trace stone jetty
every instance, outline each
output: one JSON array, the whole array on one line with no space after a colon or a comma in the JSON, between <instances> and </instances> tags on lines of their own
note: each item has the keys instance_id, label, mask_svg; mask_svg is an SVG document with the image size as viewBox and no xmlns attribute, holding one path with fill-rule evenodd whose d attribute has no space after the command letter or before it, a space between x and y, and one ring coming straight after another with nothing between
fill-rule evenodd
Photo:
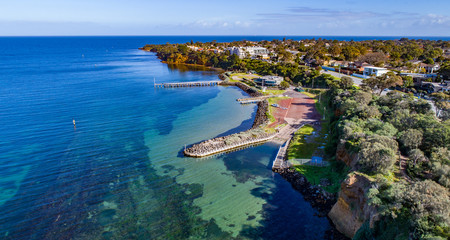
<instances>
[{"instance_id":1,"label":"stone jetty","mask_svg":"<svg viewBox=\"0 0 450 240\"><path fill-rule=\"evenodd\" d=\"M266 114L269 107L267 100L263 100L257 104L258 107L253 124L251 129L246 131L222 137L211 139L194 145L184 150L184 155L191 157L204 157L241 148L258 144L271 140L276 136L276 133L267 133L260 126L268 123L268 118ZM255 89L250 87L247 85L240 82L229 82L225 81L220 83L220 85L231 86L236 86L238 87L247 93L252 97L260 97L264 95Z\"/></svg>"},{"instance_id":2,"label":"stone jetty","mask_svg":"<svg viewBox=\"0 0 450 240\"><path fill-rule=\"evenodd\" d=\"M196 144L191 147L184 150L184 155L191 157L204 157L228 151L245 146L249 146L264 142L272 139L277 134L273 133L267 133L261 128L256 129L252 129L242 132L222 137L212 139Z\"/></svg>"}]
</instances>

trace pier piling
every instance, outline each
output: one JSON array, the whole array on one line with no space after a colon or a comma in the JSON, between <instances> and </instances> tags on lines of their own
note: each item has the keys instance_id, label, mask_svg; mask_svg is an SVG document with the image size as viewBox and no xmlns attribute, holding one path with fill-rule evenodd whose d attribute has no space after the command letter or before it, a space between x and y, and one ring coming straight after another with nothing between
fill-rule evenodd
<instances>
[{"instance_id":1,"label":"pier piling","mask_svg":"<svg viewBox=\"0 0 450 240\"><path fill-rule=\"evenodd\" d=\"M157 88L171 88L190 87L198 87L211 86L215 86L219 85L221 81L200 81L198 82L174 82L164 83L154 84L154 87Z\"/></svg>"}]
</instances>

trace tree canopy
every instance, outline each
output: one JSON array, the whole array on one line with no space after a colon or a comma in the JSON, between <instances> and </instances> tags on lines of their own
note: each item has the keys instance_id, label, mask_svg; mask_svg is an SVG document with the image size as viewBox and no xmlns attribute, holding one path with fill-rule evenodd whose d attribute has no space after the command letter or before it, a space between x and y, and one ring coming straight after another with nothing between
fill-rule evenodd
<instances>
[{"instance_id":1,"label":"tree canopy","mask_svg":"<svg viewBox=\"0 0 450 240\"><path fill-rule=\"evenodd\" d=\"M404 84L403 83L402 78L391 71L380 76L373 77L366 79L363 80L363 84L371 88L372 90L377 91L380 96L382 92L385 88Z\"/></svg>"}]
</instances>

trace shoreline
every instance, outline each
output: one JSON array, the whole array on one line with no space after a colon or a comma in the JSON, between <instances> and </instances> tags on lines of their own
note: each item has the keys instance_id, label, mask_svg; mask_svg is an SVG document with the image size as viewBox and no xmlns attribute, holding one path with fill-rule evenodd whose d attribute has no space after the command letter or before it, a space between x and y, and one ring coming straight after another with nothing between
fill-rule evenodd
<instances>
[{"instance_id":1,"label":"shoreline","mask_svg":"<svg viewBox=\"0 0 450 240\"><path fill-rule=\"evenodd\" d=\"M186 66L201 67L207 68L212 70L217 71L222 73L226 71L225 70L221 68L217 68L205 65L198 64L184 63L169 63L166 61L159 61L168 65L182 65ZM148 52L153 52L149 50L145 50L144 48L137 48L140 50Z\"/></svg>"},{"instance_id":2,"label":"shoreline","mask_svg":"<svg viewBox=\"0 0 450 240\"><path fill-rule=\"evenodd\" d=\"M325 239L342 240L349 240L346 236L339 232L334 224L328 216L328 214L337 200L337 195L328 193L324 190L308 182L305 176L295 170L289 169L282 169L284 170L272 171L279 174L285 180L290 183L292 187L296 192L300 193L307 202L311 204L311 207L319 212L319 216L326 217L329 222L331 227L327 232ZM252 97L264 96L262 94L243 83L239 82L232 82L225 80L227 79L222 72L218 74L219 79L223 81L218 84L224 86L236 86L248 94ZM268 107L268 102L267 100L258 103L257 111L252 126L249 130L261 125L263 122L258 122L258 116L268 122L268 118L265 113ZM196 144L191 145L191 147L217 138L222 138L233 135L232 134L226 136L218 137L200 142ZM213 69L204 65L190 64L178 64L183 65L199 66L211 69ZM266 108L263 113L263 107L259 105L266 102ZM219 154L228 151L223 151L209 155ZM182 154L186 155L186 150L184 150ZM236 147L229 150L240 149ZM162 61L160 61L167 64L169 63Z\"/></svg>"},{"instance_id":3,"label":"shoreline","mask_svg":"<svg viewBox=\"0 0 450 240\"><path fill-rule=\"evenodd\" d=\"M331 228L327 232L326 239L341 240L350 240L344 234L338 231L335 225L328 215L334 205L337 201L337 194L333 194L329 193L317 186L312 184L307 180L305 176L295 170L291 169L286 169L285 171L276 171L283 179L290 183L293 189L301 194L306 202L310 203L313 209L316 209L319 213L319 217L326 217L330 224Z\"/></svg>"},{"instance_id":4,"label":"shoreline","mask_svg":"<svg viewBox=\"0 0 450 240\"><path fill-rule=\"evenodd\" d=\"M159 61L161 62L168 65L178 65L194 67L200 67L210 69L214 71L217 71L222 73L226 71L225 70L221 68L217 68L205 65L198 64L182 63L169 63L166 61Z\"/></svg>"},{"instance_id":5,"label":"shoreline","mask_svg":"<svg viewBox=\"0 0 450 240\"><path fill-rule=\"evenodd\" d=\"M317 186L312 184L308 181L304 175L295 170L289 168L287 169L277 169L273 172L277 173L285 180L290 183L293 189L301 194L306 201L311 204L312 208L319 211L319 216L327 218L330 224L331 228L327 232L326 239L341 240L350 240L343 233L339 232L333 222L329 217L328 214L337 201L337 194L329 193ZM229 85L235 85L246 86L248 89L248 86L240 82L233 82ZM260 103L267 102L267 100L259 103L258 104L257 116L260 111L261 107L259 105ZM254 126L251 127L254 128L257 121L257 117L255 115ZM247 92L249 89L244 90L240 87L243 91ZM266 110L264 110L264 116ZM260 94L259 92L256 93Z\"/></svg>"},{"instance_id":6,"label":"shoreline","mask_svg":"<svg viewBox=\"0 0 450 240\"><path fill-rule=\"evenodd\" d=\"M205 157L246 147L263 143L272 139L277 134L272 134L261 132L257 128L267 123L268 119L266 112L269 106L267 100L257 103L257 109L253 123L251 128L241 132L220 137L217 137L194 144L184 150L183 153L185 156L199 158ZM233 82L223 81L218 85L225 86L236 86L248 94L252 97L258 96L262 96L262 94L245 84L238 82ZM236 143L228 143L235 138L240 140ZM222 78L221 73L219 78Z\"/></svg>"}]
</instances>

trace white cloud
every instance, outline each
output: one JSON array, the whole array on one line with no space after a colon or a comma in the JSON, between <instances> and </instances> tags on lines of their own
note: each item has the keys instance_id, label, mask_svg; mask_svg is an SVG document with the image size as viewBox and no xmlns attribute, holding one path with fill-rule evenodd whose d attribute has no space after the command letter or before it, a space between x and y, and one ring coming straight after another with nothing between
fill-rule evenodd
<instances>
[{"instance_id":1,"label":"white cloud","mask_svg":"<svg viewBox=\"0 0 450 240\"><path fill-rule=\"evenodd\" d=\"M254 20L265 24L274 28L278 26L285 29L290 25L291 34L298 35L306 34L327 35L331 34L346 35L357 35L361 34L376 35L403 35L407 36L418 35L439 35L450 36L450 16L431 14L424 14L398 11L392 12L361 11L341 10L326 8L291 7L282 12L274 13L264 13L258 14L259 18Z\"/></svg>"}]
</instances>

